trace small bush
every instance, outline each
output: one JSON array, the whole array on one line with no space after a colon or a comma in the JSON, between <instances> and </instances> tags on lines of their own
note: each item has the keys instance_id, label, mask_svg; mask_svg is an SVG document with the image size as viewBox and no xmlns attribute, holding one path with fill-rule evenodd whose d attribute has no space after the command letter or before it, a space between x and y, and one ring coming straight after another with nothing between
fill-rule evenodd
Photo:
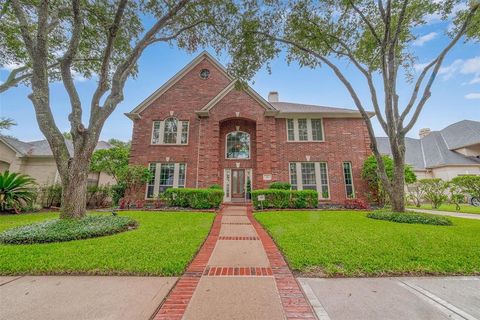
<instances>
[{"instance_id":1,"label":"small bush","mask_svg":"<svg viewBox=\"0 0 480 320\"><path fill-rule=\"evenodd\" d=\"M269 185L269 189L289 190L291 190L291 184L287 182L274 182Z\"/></svg>"},{"instance_id":2,"label":"small bush","mask_svg":"<svg viewBox=\"0 0 480 320\"><path fill-rule=\"evenodd\" d=\"M120 199L124 197L125 191L126 188L124 184L117 184L111 186L111 193L112 201L114 205L118 205L120 200Z\"/></svg>"},{"instance_id":3,"label":"small bush","mask_svg":"<svg viewBox=\"0 0 480 320\"><path fill-rule=\"evenodd\" d=\"M205 209L218 208L223 200L224 195L223 190L214 188L202 189L178 188L170 188L165 191L164 194L168 206L183 207L188 207L196 209Z\"/></svg>"},{"instance_id":4,"label":"small bush","mask_svg":"<svg viewBox=\"0 0 480 320\"><path fill-rule=\"evenodd\" d=\"M24 244L41 243L60 242L84 239L114 234L136 227L136 221L128 217L120 216L101 215L99 216L88 216L80 220L60 219L49 220L44 222L27 225L6 230L0 234L0 243L5 244Z\"/></svg>"},{"instance_id":5,"label":"small bush","mask_svg":"<svg viewBox=\"0 0 480 320\"><path fill-rule=\"evenodd\" d=\"M111 204L110 203L111 188L108 184L103 186L88 186L87 189L87 207L92 208L99 208L106 207Z\"/></svg>"},{"instance_id":6,"label":"small bush","mask_svg":"<svg viewBox=\"0 0 480 320\"><path fill-rule=\"evenodd\" d=\"M316 208L318 205L318 192L313 190L293 190L271 189L265 189L261 190L256 190L252 191L252 198L253 204L255 208ZM258 201L258 195L265 195L265 201Z\"/></svg>"},{"instance_id":7,"label":"small bush","mask_svg":"<svg viewBox=\"0 0 480 320\"><path fill-rule=\"evenodd\" d=\"M214 184L210 186L209 189L219 189L223 190L222 186L221 186L218 184Z\"/></svg>"},{"instance_id":8,"label":"small bush","mask_svg":"<svg viewBox=\"0 0 480 320\"><path fill-rule=\"evenodd\" d=\"M372 219L385 220L393 222L401 223L418 224L426 224L433 225L448 226L452 225L451 220L446 217L414 212L407 212L403 213L391 212L377 211L368 214L367 217Z\"/></svg>"},{"instance_id":9,"label":"small bush","mask_svg":"<svg viewBox=\"0 0 480 320\"><path fill-rule=\"evenodd\" d=\"M41 187L39 191L40 199L38 200L43 207L45 208L56 207L60 207L61 205L62 187L60 184L54 184L52 185L46 185Z\"/></svg>"},{"instance_id":10,"label":"small bush","mask_svg":"<svg viewBox=\"0 0 480 320\"><path fill-rule=\"evenodd\" d=\"M364 200L362 199L347 199L345 202L344 207L347 209L355 209L366 210L370 208L368 203Z\"/></svg>"}]
</instances>

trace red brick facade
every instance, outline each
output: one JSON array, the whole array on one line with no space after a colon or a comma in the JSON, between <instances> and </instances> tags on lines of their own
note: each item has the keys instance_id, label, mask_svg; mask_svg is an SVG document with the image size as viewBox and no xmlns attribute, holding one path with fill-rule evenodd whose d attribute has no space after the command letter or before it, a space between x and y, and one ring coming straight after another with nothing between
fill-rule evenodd
<instances>
[{"instance_id":1,"label":"red brick facade","mask_svg":"<svg viewBox=\"0 0 480 320\"><path fill-rule=\"evenodd\" d=\"M287 142L286 121L265 109L265 105L247 91L233 89L219 99L209 111L207 115L197 113L233 82L221 67L205 55L172 83L158 96L154 96L140 109L136 109L129 115L134 121L131 156L130 163L146 166L150 163L186 163L186 187L208 187L213 184L224 185L224 168L241 168L252 169L252 189L266 188L273 181L289 182L289 162L326 162L328 166L328 175L331 203L344 203L346 196L342 163L349 160L352 164L354 185L356 197L364 198L367 187L360 177L361 167L365 158L370 154L368 134L362 118L323 118L324 142ZM187 145L151 145L153 121L161 121L173 116L181 121L189 120L189 136ZM250 159L225 159L225 141L227 133L238 130L250 133ZM210 73L209 79L203 79L199 76L201 69L208 69ZM271 175L272 180L264 180L264 175Z\"/></svg>"}]
</instances>

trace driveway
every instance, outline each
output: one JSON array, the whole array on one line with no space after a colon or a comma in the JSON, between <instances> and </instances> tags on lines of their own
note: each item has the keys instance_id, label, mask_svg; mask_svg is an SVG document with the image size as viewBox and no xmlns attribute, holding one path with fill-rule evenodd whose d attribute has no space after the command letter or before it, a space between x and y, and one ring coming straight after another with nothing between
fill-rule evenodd
<instances>
[{"instance_id":1,"label":"driveway","mask_svg":"<svg viewBox=\"0 0 480 320\"><path fill-rule=\"evenodd\" d=\"M480 214L473 214L457 212L452 212L444 211L434 210L416 209L411 208L406 210L411 211L412 211L430 214L438 215L455 217L462 218L477 220L480 220Z\"/></svg>"},{"instance_id":2,"label":"driveway","mask_svg":"<svg viewBox=\"0 0 480 320\"><path fill-rule=\"evenodd\" d=\"M54 320L59 319L94 320L142 320L149 319L156 310L175 283L176 278L148 277L59 276L58 276L26 276L22 277L0 277L0 320L22 320L45 319Z\"/></svg>"},{"instance_id":3,"label":"driveway","mask_svg":"<svg viewBox=\"0 0 480 320\"><path fill-rule=\"evenodd\" d=\"M298 278L304 291L315 310L320 320L354 319L384 320L389 319L467 319L471 320L480 319L480 277L404 277L400 278L349 278L337 279Z\"/></svg>"}]
</instances>

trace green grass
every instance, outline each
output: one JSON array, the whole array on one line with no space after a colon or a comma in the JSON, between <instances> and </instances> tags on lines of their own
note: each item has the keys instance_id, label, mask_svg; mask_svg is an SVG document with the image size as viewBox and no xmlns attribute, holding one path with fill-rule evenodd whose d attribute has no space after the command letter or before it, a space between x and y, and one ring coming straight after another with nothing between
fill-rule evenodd
<instances>
[{"instance_id":1,"label":"green grass","mask_svg":"<svg viewBox=\"0 0 480 320\"><path fill-rule=\"evenodd\" d=\"M366 212L339 211L325 211L293 212L281 211L255 214L256 219L268 230L284 254L291 268L306 275L327 276L364 276L450 274L480 274L480 221L450 217L454 225L450 227L414 224L404 224L366 218Z\"/></svg>"},{"instance_id":2,"label":"green grass","mask_svg":"<svg viewBox=\"0 0 480 320\"><path fill-rule=\"evenodd\" d=\"M457 212L456 210L456 206L453 204L443 204L437 209L433 209L431 205L432 204L422 204L420 208L420 209L433 210L445 211L452 212ZM476 207L471 205L465 204L460 204L461 209L460 209L459 213L463 213L480 214L480 207ZM407 206L410 208L414 209L418 209L417 207L413 206Z\"/></svg>"},{"instance_id":3,"label":"green grass","mask_svg":"<svg viewBox=\"0 0 480 320\"><path fill-rule=\"evenodd\" d=\"M154 275L165 276L180 275L196 253L209 231L214 217L213 213L149 212L131 212L121 212L120 216L128 216L138 222L138 229L114 235L82 240L58 243L19 245L0 245L0 275L37 274L81 274ZM58 217L57 213L38 213L32 214L0 216L0 232L9 228L38 222Z\"/></svg>"}]
</instances>

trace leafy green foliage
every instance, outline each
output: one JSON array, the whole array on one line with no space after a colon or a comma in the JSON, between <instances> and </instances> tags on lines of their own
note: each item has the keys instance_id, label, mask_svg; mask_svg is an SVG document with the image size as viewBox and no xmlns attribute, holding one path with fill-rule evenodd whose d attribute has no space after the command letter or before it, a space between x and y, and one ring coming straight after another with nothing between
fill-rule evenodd
<instances>
[{"instance_id":1,"label":"leafy green foliage","mask_svg":"<svg viewBox=\"0 0 480 320\"><path fill-rule=\"evenodd\" d=\"M438 178L431 179L423 179L419 180L419 188L423 189L424 198L430 201L433 209L437 209L441 204L448 200L448 196L446 192L448 188L448 183Z\"/></svg>"},{"instance_id":2,"label":"leafy green foliage","mask_svg":"<svg viewBox=\"0 0 480 320\"><path fill-rule=\"evenodd\" d=\"M209 189L224 189L218 184L214 184L210 186Z\"/></svg>"},{"instance_id":3,"label":"leafy green foliage","mask_svg":"<svg viewBox=\"0 0 480 320\"><path fill-rule=\"evenodd\" d=\"M55 219L44 222L32 224L10 229L0 233L0 243L5 244L25 244L40 243L59 242L84 239L114 234L120 232L136 227L137 223L133 219L122 216L101 215L103 216L87 216L79 220L73 219Z\"/></svg>"},{"instance_id":4,"label":"leafy green foliage","mask_svg":"<svg viewBox=\"0 0 480 320\"><path fill-rule=\"evenodd\" d=\"M145 183L151 178L152 174L149 169L143 166L139 165L128 165L120 169L117 176L119 185L124 186L124 193L130 196L134 196L140 192L145 187Z\"/></svg>"},{"instance_id":5,"label":"leafy green foliage","mask_svg":"<svg viewBox=\"0 0 480 320\"><path fill-rule=\"evenodd\" d=\"M169 206L180 207L188 207L196 209L207 209L218 208L223 200L224 194L223 190L214 188L202 189L178 188L169 188L164 192L164 196Z\"/></svg>"},{"instance_id":6,"label":"leafy green foliage","mask_svg":"<svg viewBox=\"0 0 480 320\"><path fill-rule=\"evenodd\" d=\"M22 206L34 201L36 196L34 187L35 185L35 180L27 175L6 171L0 174L0 211L4 211L8 209L13 209L17 212Z\"/></svg>"},{"instance_id":7,"label":"leafy green foliage","mask_svg":"<svg viewBox=\"0 0 480 320\"><path fill-rule=\"evenodd\" d=\"M397 212L392 212L376 211L374 212L370 213L366 216L373 219L392 221L391 222L405 223L416 224L428 224L432 225L449 226L453 224L450 219L443 216L438 216L421 213L409 212L405 212L401 213Z\"/></svg>"},{"instance_id":8,"label":"leafy green foliage","mask_svg":"<svg viewBox=\"0 0 480 320\"><path fill-rule=\"evenodd\" d=\"M0 120L0 130L5 129L10 129L11 127L16 125L16 124L13 119L1 117Z\"/></svg>"},{"instance_id":9,"label":"leafy green foliage","mask_svg":"<svg viewBox=\"0 0 480 320\"><path fill-rule=\"evenodd\" d=\"M59 184L53 184L51 185L45 185L40 188L39 193L39 201L40 203L44 208L59 207L61 206L62 186Z\"/></svg>"},{"instance_id":10,"label":"leafy green foliage","mask_svg":"<svg viewBox=\"0 0 480 320\"><path fill-rule=\"evenodd\" d=\"M128 164L130 154L130 150L129 146L125 145L118 144L118 145L108 149L103 149L97 150L93 153L90 168L91 171L98 172L104 172L110 175L118 182L121 172L125 171Z\"/></svg>"},{"instance_id":11,"label":"leafy green foliage","mask_svg":"<svg viewBox=\"0 0 480 320\"><path fill-rule=\"evenodd\" d=\"M115 234L110 236L58 243L49 243L25 245L0 245L0 275L80 274L113 275L176 276L181 275L198 250L209 231L214 217L213 213L174 212L122 211L117 215L130 217L138 222L138 226L135 230ZM8 215L0 215L0 232L11 228L58 218L58 213L36 213L34 214ZM91 215L107 216L111 213L91 213Z\"/></svg>"},{"instance_id":12,"label":"leafy green foliage","mask_svg":"<svg viewBox=\"0 0 480 320\"><path fill-rule=\"evenodd\" d=\"M274 182L269 185L269 189L274 189L287 190L291 190L291 184L287 182Z\"/></svg>"},{"instance_id":13,"label":"leafy green foliage","mask_svg":"<svg viewBox=\"0 0 480 320\"><path fill-rule=\"evenodd\" d=\"M252 191L252 199L254 207L258 209L261 208L316 208L318 205L318 192L314 190L294 190L272 189L260 189ZM258 198L259 195L265 195L265 201L259 201Z\"/></svg>"},{"instance_id":14,"label":"leafy green foliage","mask_svg":"<svg viewBox=\"0 0 480 320\"><path fill-rule=\"evenodd\" d=\"M297 272L312 277L335 277L339 276L356 277L364 276L447 275L477 275L480 270L480 242L478 238L480 231L480 221L471 219L449 218L453 223L453 227L442 227L431 225L395 223L387 221L366 218L367 213L354 211L269 211L255 214L255 218L264 226L282 251L291 268Z\"/></svg>"},{"instance_id":15,"label":"leafy green foliage","mask_svg":"<svg viewBox=\"0 0 480 320\"><path fill-rule=\"evenodd\" d=\"M465 175L461 176L458 176L452 179L451 182L452 183L459 187L466 195L469 195L473 197L480 197L480 176L472 175Z\"/></svg>"},{"instance_id":16,"label":"leafy green foliage","mask_svg":"<svg viewBox=\"0 0 480 320\"><path fill-rule=\"evenodd\" d=\"M386 203L388 194L385 191L378 173L378 165L375 156L372 154L365 160L363 165L361 174L362 178L366 180L373 197L382 204ZM394 166L392 158L385 154L382 158L385 166L387 176L391 182L392 181L394 172ZM404 170L405 178L405 182L408 184L412 184L417 180L414 172L411 166L406 165Z\"/></svg>"}]
</instances>

